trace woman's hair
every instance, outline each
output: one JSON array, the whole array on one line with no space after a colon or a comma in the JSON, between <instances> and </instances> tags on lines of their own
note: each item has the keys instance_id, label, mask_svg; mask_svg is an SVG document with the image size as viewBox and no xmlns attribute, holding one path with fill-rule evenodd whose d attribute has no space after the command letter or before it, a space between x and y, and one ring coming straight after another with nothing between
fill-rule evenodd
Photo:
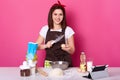
<instances>
[{"instance_id":1,"label":"woman's hair","mask_svg":"<svg viewBox=\"0 0 120 80\"><path fill-rule=\"evenodd\" d=\"M61 23L62 28L66 28L67 25L66 20L66 15L64 6L63 6L59 4L54 4L50 9L48 16L48 25L51 30L54 26L53 26L52 13L55 11L53 10L60 9L61 9L63 13L63 19Z\"/></svg>"}]
</instances>

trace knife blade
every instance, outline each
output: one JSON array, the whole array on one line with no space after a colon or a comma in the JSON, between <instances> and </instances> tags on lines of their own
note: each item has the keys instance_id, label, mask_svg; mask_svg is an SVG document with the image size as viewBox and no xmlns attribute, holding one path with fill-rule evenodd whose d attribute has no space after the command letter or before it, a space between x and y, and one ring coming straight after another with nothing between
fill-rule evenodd
<instances>
[{"instance_id":1,"label":"knife blade","mask_svg":"<svg viewBox=\"0 0 120 80\"><path fill-rule=\"evenodd\" d=\"M58 42L65 36L63 35L62 35L58 37L54 40L53 40L51 44L53 44Z\"/></svg>"}]
</instances>

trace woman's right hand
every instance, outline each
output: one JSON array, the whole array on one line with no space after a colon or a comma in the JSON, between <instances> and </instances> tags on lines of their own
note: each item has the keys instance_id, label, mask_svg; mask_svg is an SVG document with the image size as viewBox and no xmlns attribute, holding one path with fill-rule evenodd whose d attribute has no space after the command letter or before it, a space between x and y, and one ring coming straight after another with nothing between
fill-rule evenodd
<instances>
[{"instance_id":1,"label":"woman's right hand","mask_svg":"<svg viewBox=\"0 0 120 80\"><path fill-rule=\"evenodd\" d=\"M45 48L49 48L53 46L52 45L53 40L50 41L49 41L45 44Z\"/></svg>"}]
</instances>

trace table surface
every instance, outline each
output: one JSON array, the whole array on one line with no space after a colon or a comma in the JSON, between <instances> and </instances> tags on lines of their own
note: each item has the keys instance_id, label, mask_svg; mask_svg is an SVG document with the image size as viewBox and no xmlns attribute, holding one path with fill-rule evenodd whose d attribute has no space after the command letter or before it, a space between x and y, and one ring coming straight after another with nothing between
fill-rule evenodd
<instances>
[{"instance_id":1,"label":"table surface","mask_svg":"<svg viewBox=\"0 0 120 80\"><path fill-rule=\"evenodd\" d=\"M86 78L81 77L86 75L89 73L84 73L78 72L78 68L76 67L70 68L66 70L64 70L65 74L64 76L55 78L56 77L52 78L54 77L45 77L37 73L37 74L29 76L30 77L21 77L20 74L20 69L17 67L0 67L0 80L90 80ZM109 67L108 69L109 77L100 79L96 79L99 80L120 80L120 67ZM52 69L48 68L42 68L43 70L49 73L49 71Z\"/></svg>"}]
</instances>

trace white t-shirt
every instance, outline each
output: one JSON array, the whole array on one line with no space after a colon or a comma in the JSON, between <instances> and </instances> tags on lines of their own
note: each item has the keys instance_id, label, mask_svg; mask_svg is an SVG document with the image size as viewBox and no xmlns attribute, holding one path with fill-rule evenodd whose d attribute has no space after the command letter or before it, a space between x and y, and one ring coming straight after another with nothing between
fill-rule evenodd
<instances>
[{"instance_id":1,"label":"white t-shirt","mask_svg":"<svg viewBox=\"0 0 120 80\"><path fill-rule=\"evenodd\" d=\"M71 36L75 34L75 33L72 28L71 29L68 25L65 30L65 38L66 40L71 37ZM46 25L42 27L39 33L45 40L46 38L47 32L49 28L48 25ZM62 29L60 29L56 31L62 32ZM54 31L52 29L49 31Z\"/></svg>"}]
</instances>

